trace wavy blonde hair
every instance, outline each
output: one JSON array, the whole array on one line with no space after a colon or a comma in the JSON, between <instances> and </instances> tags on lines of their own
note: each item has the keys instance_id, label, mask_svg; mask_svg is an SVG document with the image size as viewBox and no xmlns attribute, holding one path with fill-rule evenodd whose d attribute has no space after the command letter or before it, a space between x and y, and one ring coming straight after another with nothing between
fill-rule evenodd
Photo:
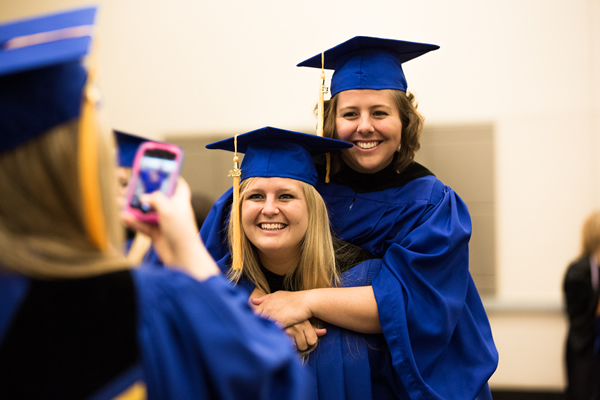
<instances>
[{"instance_id":1,"label":"wavy blonde hair","mask_svg":"<svg viewBox=\"0 0 600 400\"><path fill-rule=\"evenodd\" d=\"M406 93L399 90L392 89L388 89L399 111L402 128L400 147L397 151L397 155L394 160L395 163L394 168L398 174L402 172L407 166L413 162L417 152L420 148L420 137L424 124L424 118L417 110L418 104L414 95L410 92ZM337 132L336 121L337 113L338 93L324 103L324 136L331 138L337 138ZM332 174L338 172L342 163L339 151L332 153Z\"/></svg>"},{"instance_id":2,"label":"wavy blonde hair","mask_svg":"<svg viewBox=\"0 0 600 400\"><path fill-rule=\"evenodd\" d=\"M115 176L114 144L109 130L103 130L98 126L97 145L99 169L98 179L101 198L100 202L109 243L108 249L104 251L98 250L89 240L84 221L83 201L79 181L78 148L79 119L75 119L52 128L40 136L17 148L0 154L0 250L0 265L22 274L39 278L75 278L95 275L130 267L121 253L123 231L119 221L115 198Z\"/></svg>"}]
</instances>

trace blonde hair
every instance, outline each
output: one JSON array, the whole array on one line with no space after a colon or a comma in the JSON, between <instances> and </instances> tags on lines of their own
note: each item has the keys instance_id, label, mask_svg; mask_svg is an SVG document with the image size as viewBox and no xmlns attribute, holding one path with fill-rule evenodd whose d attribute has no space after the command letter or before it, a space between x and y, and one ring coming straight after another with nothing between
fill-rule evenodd
<instances>
[{"instance_id":1,"label":"blonde hair","mask_svg":"<svg viewBox=\"0 0 600 400\"><path fill-rule=\"evenodd\" d=\"M585 221L582 228L582 235L581 256L589 257L595 253L600 249L600 210L597 210L588 216Z\"/></svg>"},{"instance_id":2,"label":"blonde hair","mask_svg":"<svg viewBox=\"0 0 600 400\"><path fill-rule=\"evenodd\" d=\"M399 90L392 89L388 89L399 111L402 128L400 147L397 151L397 155L394 160L394 168L398 174L403 171L407 166L413 162L417 152L420 148L420 137L424 124L424 118L417 110L418 104L414 95L410 92L406 93ZM324 103L324 131L323 135L330 138L337 138L337 132L336 121L337 113L338 93ZM341 166L341 162L340 152L332 153L332 174L338 172Z\"/></svg>"},{"instance_id":3,"label":"blonde hair","mask_svg":"<svg viewBox=\"0 0 600 400\"><path fill-rule=\"evenodd\" d=\"M115 202L115 178L112 136L109 131L98 128L97 143L99 170L98 177L102 209L109 245L106 251L98 250L90 241L85 227L81 189L79 183L78 146L79 121L77 119L59 125L27 143L0 155L0 255L0 265L22 274L39 278L74 278L90 276L130 267L121 252L123 231L118 218L118 212Z\"/></svg>"},{"instance_id":4,"label":"blonde hair","mask_svg":"<svg viewBox=\"0 0 600 400\"><path fill-rule=\"evenodd\" d=\"M300 251L297 265L285 274L283 286L290 291L298 291L319 288L327 288L340 285L340 281L336 266L336 261L327 208L321 196L313 186L301 181L307 205L308 215L308 224L306 232L300 243ZM255 247L248 239L242 227L241 232L241 258L243 266L241 270L228 269L228 278L236 284L244 276L266 293L271 292L265 276L261 270L259 258ZM246 191L257 178L248 178L240 184L239 220L239 226L243 226L241 222L242 214L242 206ZM318 343L299 352L305 362L308 356L317 346ZM231 252L231 247L233 231L233 222L230 217L228 228L229 246ZM312 317L310 321L313 326L319 328L323 326L322 321Z\"/></svg>"},{"instance_id":5,"label":"blonde hair","mask_svg":"<svg viewBox=\"0 0 600 400\"><path fill-rule=\"evenodd\" d=\"M287 290L294 291L307 290L317 288L326 288L339 285L339 278L336 270L335 255L326 206L321 196L313 186L301 181L307 205L308 215L308 225L307 230L301 242L299 258L297 266L286 273L284 280L284 286ZM268 284L260 268L260 262L255 247L248 239L243 229L241 229L241 236L242 252L241 256L243 268L237 271L230 269L227 275L232 282L237 283L244 276L266 293L270 293ZM248 178L240 184L240 209L239 216L241 227L242 206L246 192L256 178ZM228 229L229 243L232 244L233 222L230 217Z\"/></svg>"}]
</instances>

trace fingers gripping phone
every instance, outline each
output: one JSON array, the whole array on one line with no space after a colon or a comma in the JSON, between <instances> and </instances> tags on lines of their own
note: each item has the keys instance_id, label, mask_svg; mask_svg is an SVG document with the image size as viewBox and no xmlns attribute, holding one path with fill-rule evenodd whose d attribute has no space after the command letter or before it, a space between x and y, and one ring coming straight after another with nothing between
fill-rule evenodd
<instances>
[{"instance_id":1,"label":"fingers gripping phone","mask_svg":"<svg viewBox=\"0 0 600 400\"><path fill-rule=\"evenodd\" d=\"M171 197L175 190L183 158L183 152L181 148L175 145L165 143L151 142L144 142L138 149L135 156L132 171L127 190L126 203L124 209L132 213L141 221L152 223L158 223L158 218L157 213L153 210L147 204L140 202L139 198L142 194L151 193L158 190L164 193L167 197Z\"/></svg>"}]
</instances>

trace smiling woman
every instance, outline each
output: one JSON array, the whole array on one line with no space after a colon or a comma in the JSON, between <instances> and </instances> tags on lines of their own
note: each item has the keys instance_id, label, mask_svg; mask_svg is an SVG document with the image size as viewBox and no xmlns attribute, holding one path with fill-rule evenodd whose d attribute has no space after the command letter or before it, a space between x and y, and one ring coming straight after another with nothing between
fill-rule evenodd
<instances>
[{"instance_id":1,"label":"smiling woman","mask_svg":"<svg viewBox=\"0 0 600 400\"><path fill-rule=\"evenodd\" d=\"M323 104L324 113L323 134L352 143L353 147L331 155L331 166L321 166L316 187L328 206L333 227L340 238L383 258L381 272L373 279L371 296L375 297L382 330L392 354L394 369L400 376L409 398L430 398L491 399L487 382L497 366L498 358L487 316L469 270L469 241L471 234L471 221L468 209L460 197L427 169L413 160L420 147L419 139L424 120L417 110L415 98L409 91L401 64L439 48L435 45L397 40L358 36L298 64L302 66L334 70L331 81L331 99ZM280 320L298 313L291 309L282 311L274 294L272 299L264 300L265 313L276 309ZM321 299L327 303L344 295L340 288L337 292Z\"/></svg>"},{"instance_id":2,"label":"smiling woman","mask_svg":"<svg viewBox=\"0 0 600 400\"><path fill-rule=\"evenodd\" d=\"M336 149L350 148L351 144L342 141L271 128L265 128L206 146L233 151L237 140L238 150L246 154L241 169L240 204L236 204L229 191L217 201L202 230L213 247L220 241L220 224L229 213L229 243L236 243L236 224L241 224L240 234L242 269L233 268L230 256L222 258L218 264L238 286L246 289L248 294L272 294L293 300L290 294L320 294L322 290L345 289L371 294L371 301L347 302L343 305L332 302L313 309L304 309L297 322L288 323L264 312L263 316L277 320L291 337L315 379L315 385L310 388L312 399L337 399L358 398L363 399L400 398L404 396L404 390L391 364L391 356L380 328L376 304L369 286L373 278L379 271L381 261L359 248L337 240L331 234L327 209L322 198L315 188L317 175L312 156ZM235 258L236 248L230 245L230 250ZM231 213L226 211L232 202Z\"/></svg>"},{"instance_id":3,"label":"smiling woman","mask_svg":"<svg viewBox=\"0 0 600 400\"><path fill-rule=\"evenodd\" d=\"M339 284L338 273L335 268L334 249L325 204L312 185L296 179L276 177L252 177L243 181L241 188L240 218L242 227L241 232L243 270L236 271L230 270L229 275L234 282L238 282L246 277L263 293L270 293L280 290L302 290L331 287ZM233 233L234 220L230 219L229 232ZM299 350L306 350L301 343ZM316 341L316 335L311 337Z\"/></svg>"},{"instance_id":4,"label":"smiling woman","mask_svg":"<svg viewBox=\"0 0 600 400\"><path fill-rule=\"evenodd\" d=\"M391 163L395 154L400 148L402 133L402 123L400 117L400 112L395 102L391 90L350 90L339 93L336 106L335 115L336 133L334 137L355 144L352 148L340 152L342 160L355 171L363 173L377 173Z\"/></svg>"},{"instance_id":5,"label":"smiling woman","mask_svg":"<svg viewBox=\"0 0 600 400\"><path fill-rule=\"evenodd\" d=\"M297 180L282 178L249 178L241 189L241 211L243 231L248 239L255 247L263 265L272 272L283 276L294 265L294 260L298 257L300 250L300 244L308 227L308 212L304 193L303 182Z\"/></svg>"}]
</instances>

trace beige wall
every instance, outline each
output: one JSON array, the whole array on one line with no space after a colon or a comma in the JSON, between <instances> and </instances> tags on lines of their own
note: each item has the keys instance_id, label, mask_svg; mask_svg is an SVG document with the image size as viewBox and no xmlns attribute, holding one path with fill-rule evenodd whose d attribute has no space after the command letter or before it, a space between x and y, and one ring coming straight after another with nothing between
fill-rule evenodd
<instances>
[{"instance_id":1,"label":"beige wall","mask_svg":"<svg viewBox=\"0 0 600 400\"><path fill-rule=\"evenodd\" d=\"M476 0L384 1L305 1L99 0L100 66L107 111L115 128L156 138L166 135L237 133L267 125L310 131L314 125L312 107L316 99L318 72L294 67L296 63L357 34L390 37L441 44L440 50L405 64L410 89L416 93L428 123L492 123L495 127L495 172L498 297L493 301L511 308L551 307L556 313L526 320L505 310L501 317L491 312L491 320L501 353L501 365L491 384L545 387L563 387L561 358L564 329L560 317L562 271L578 250L579 227L585 215L600 204L600 50L600 3L596 0L523 0L487 1ZM5 0L0 2L0 21L84 3L80 0ZM527 322L528 335L518 335Z\"/></svg>"}]
</instances>

